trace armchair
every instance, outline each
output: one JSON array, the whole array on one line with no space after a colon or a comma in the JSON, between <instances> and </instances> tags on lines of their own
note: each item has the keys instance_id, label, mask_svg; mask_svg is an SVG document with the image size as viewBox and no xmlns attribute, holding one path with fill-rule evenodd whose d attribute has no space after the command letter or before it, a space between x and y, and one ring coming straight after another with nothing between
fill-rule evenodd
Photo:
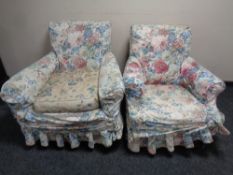
<instances>
[{"instance_id":1,"label":"armchair","mask_svg":"<svg viewBox=\"0 0 233 175\"><path fill-rule=\"evenodd\" d=\"M116 59L110 50L111 44L111 27L109 22L94 22L65 21L56 23L51 22L49 26L49 33L53 50L48 54L35 63L21 71L12 77L2 86L1 93L1 97L8 104L21 127L27 145L34 145L39 139L42 146L48 146L50 140L56 141L58 147L63 147L65 142L69 142L72 148L78 147L81 141L88 141L89 148L94 148L94 143L99 143L107 146L111 146L113 141L122 137L122 131L123 127L120 109L120 104L124 94L124 87L121 74Z\"/></svg>"},{"instance_id":2,"label":"armchair","mask_svg":"<svg viewBox=\"0 0 233 175\"><path fill-rule=\"evenodd\" d=\"M130 51L130 55L125 68L123 78L126 90L127 110L127 116L128 146L131 151L135 152L139 152L141 147L147 147L149 154L156 154L156 149L162 147L166 147L170 152L174 151L174 146L178 145L182 145L188 148L194 147L193 140L201 140L205 143L210 143L213 141L212 136L218 132L228 135L229 131L223 126L224 120L224 114L219 111L216 105L216 101L217 95L223 91L225 87L225 83L209 71L197 63L194 59L189 56L191 37L191 32L189 27L183 26L161 25L133 25L131 29Z\"/></svg>"}]
</instances>

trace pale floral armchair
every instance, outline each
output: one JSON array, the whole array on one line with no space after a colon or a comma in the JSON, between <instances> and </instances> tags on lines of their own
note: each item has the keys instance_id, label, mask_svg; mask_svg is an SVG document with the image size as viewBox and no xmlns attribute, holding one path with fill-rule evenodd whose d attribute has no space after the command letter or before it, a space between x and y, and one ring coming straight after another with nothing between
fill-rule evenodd
<instances>
[{"instance_id":1,"label":"pale floral armchair","mask_svg":"<svg viewBox=\"0 0 233 175\"><path fill-rule=\"evenodd\" d=\"M72 148L78 147L81 141L88 141L89 148L94 148L94 143L99 143L107 146L111 146L113 141L122 137L122 133L123 125L120 110L120 104L124 94L124 86L121 73L118 66L116 59L111 52L111 26L109 22L91 22L66 21L62 22L51 22L49 26L49 33L53 50L48 54L35 63L26 68L9 79L3 86L1 90L1 96L4 101L8 103L19 124L24 135L27 145L34 145L39 139L42 146L48 146L50 140L56 141L58 147L63 147L65 142L69 142Z\"/></svg>"},{"instance_id":2,"label":"pale floral armchair","mask_svg":"<svg viewBox=\"0 0 233 175\"><path fill-rule=\"evenodd\" d=\"M200 65L192 58L189 55L190 50L191 34L190 28L185 26L157 25L133 25L131 30L130 49L130 56L127 62L124 73L123 78L126 90L127 108L127 116L128 146L131 151L135 152L139 152L141 147L147 147L150 154L155 154L157 148L166 147L169 151L173 151L175 145L182 145L188 148L194 147L193 140L201 140L205 143L210 143L213 141L212 136L218 132L222 134L229 134L229 131L223 126L224 118L224 114L219 111L216 105L216 96L223 91L225 87L224 82Z\"/></svg>"}]
</instances>

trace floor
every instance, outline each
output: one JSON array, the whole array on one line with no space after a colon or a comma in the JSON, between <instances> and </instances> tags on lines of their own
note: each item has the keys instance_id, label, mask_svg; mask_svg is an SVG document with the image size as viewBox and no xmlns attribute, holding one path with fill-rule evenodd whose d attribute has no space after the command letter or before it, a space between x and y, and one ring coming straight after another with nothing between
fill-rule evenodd
<instances>
[{"instance_id":1,"label":"floor","mask_svg":"<svg viewBox=\"0 0 233 175\"><path fill-rule=\"evenodd\" d=\"M233 174L233 139L232 135L223 137L219 135L214 137L215 142L206 146L200 142L195 142L195 148L190 150L185 149L182 147L176 147L175 152L170 154L166 149L158 149L156 156L150 156L145 148L138 154L132 153L127 149L126 144L125 136L121 141L115 142L111 148L106 148L97 144L94 150L90 150L86 143L81 143L81 146L75 150L71 150L67 144L65 148L60 149L56 147L55 143L52 143L50 147L46 148L42 148L39 144L33 147L26 147L24 143L24 138L16 121L12 116L6 104L0 101L0 175L33 175L54 174L58 175L79 174L137 174L148 174L169 175L173 174L178 175L183 175L187 174L192 175L196 174L201 175L207 174L212 175L229 175ZM219 96L218 103L219 108L226 114L226 121L225 125L233 134L233 85L228 85L226 91Z\"/></svg>"}]
</instances>

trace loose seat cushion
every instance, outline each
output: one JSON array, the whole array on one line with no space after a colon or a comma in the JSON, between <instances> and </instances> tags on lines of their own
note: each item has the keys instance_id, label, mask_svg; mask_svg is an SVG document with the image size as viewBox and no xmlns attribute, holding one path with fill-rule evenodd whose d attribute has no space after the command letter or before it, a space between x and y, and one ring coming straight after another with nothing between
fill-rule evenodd
<instances>
[{"instance_id":1,"label":"loose seat cushion","mask_svg":"<svg viewBox=\"0 0 233 175\"><path fill-rule=\"evenodd\" d=\"M129 117L132 123L132 127L139 129L151 129L162 132L171 132L175 130L180 130L189 129L197 127L204 126L206 117L206 112L203 104L198 101L190 92L183 88L179 86L173 85L146 85L143 94L141 98L137 99L136 98L128 100L129 108Z\"/></svg>"},{"instance_id":2,"label":"loose seat cushion","mask_svg":"<svg viewBox=\"0 0 233 175\"><path fill-rule=\"evenodd\" d=\"M34 110L37 112L78 112L92 110L99 108L98 95L98 81L99 71L94 71L78 70L80 71L69 72L53 73L50 78L46 84L41 90L35 100L34 104Z\"/></svg>"}]
</instances>

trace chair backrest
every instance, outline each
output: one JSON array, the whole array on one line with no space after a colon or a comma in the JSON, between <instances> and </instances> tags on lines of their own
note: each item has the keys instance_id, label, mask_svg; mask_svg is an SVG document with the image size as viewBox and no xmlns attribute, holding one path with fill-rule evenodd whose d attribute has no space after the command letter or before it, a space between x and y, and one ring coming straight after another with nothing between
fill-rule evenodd
<instances>
[{"instance_id":1,"label":"chair backrest","mask_svg":"<svg viewBox=\"0 0 233 175\"><path fill-rule=\"evenodd\" d=\"M188 57L190 52L191 32L190 28L185 26L159 25L133 25L131 29L130 52L130 56L136 57L140 62L143 68L146 78L148 84L165 83L170 82L176 79L179 75L180 71L180 67L184 59Z\"/></svg>"},{"instance_id":2,"label":"chair backrest","mask_svg":"<svg viewBox=\"0 0 233 175\"><path fill-rule=\"evenodd\" d=\"M110 22L106 22L78 21L63 21L61 22L50 22L49 27L49 33L52 46L60 62L61 69L72 70L70 71L77 69L85 67L98 67L104 54L108 52L111 48L111 26Z\"/></svg>"}]
</instances>

